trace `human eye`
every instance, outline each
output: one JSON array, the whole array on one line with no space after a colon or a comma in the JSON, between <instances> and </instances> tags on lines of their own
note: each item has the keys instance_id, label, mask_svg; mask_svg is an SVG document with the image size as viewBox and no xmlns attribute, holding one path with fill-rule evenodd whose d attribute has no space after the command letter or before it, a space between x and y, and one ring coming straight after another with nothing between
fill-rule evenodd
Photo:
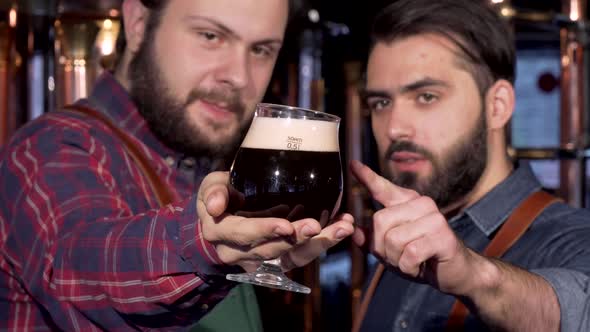
<instances>
[{"instance_id":1,"label":"human eye","mask_svg":"<svg viewBox=\"0 0 590 332\"><path fill-rule=\"evenodd\" d=\"M420 104L428 105L433 103L439 99L438 95L435 94L430 92L421 92L423 93L419 93L416 100Z\"/></svg>"},{"instance_id":2,"label":"human eye","mask_svg":"<svg viewBox=\"0 0 590 332\"><path fill-rule=\"evenodd\" d=\"M258 58L265 59L273 58L276 56L277 52L275 48L267 45L254 45L251 49L251 51L254 56Z\"/></svg>"},{"instance_id":3,"label":"human eye","mask_svg":"<svg viewBox=\"0 0 590 332\"><path fill-rule=\"evenodd\" d=\"M223 35L219 33L214 31L197 29L196 32L197 37L204 43L207 45L212 47L221 45L224 41Z\"/></svg>"},{"instance_id":4,"label":"human eye","mask_svg":"<svg viewBox=\"0 0 590 332\"><path fill-rule=\"evenodd\" d=\"M378 112L388 108L391 104L391 100L386 98L376 98L372 97L374 98L369 98L366 100L366 104L368 108L371 112Z\"/></svg>"}]
</instances>

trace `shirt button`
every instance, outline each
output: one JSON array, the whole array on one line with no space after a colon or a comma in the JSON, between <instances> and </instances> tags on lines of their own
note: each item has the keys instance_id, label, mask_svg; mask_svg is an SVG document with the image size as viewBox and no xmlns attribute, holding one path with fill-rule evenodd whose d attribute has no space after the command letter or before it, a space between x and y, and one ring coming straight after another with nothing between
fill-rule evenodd
<instances>
[{"instance_id":1,"label":"shirt button","mask_svg":"<svg viewBox=\"0 0 590 332\"><path fill-rule=\"evenodd\" d=\"M196 160L193 158L187 158L182 161L184 162L182 162L185 167L191 169L196 166Z\"/></svg>"},{"instance_id":2,"label":"shirt button","mask_svg":"<svg viewBox=\"0 0 590 332\"><path fill-rule=\"evenodd\" d=\"M175 161L173 157L169 156L165 158L165 162L169 167L173 167L175 165Z\"/></svg>"},{"instance_id":3,"label":"shirt button","mask_svg":"<svg viewBox=\"0 0 590 332\"><path fill-rule=\"evenodd\" d=\"M208 304L204 304L201 306L202 310L208 310L209 307Z\"/></svg>"},{"instance_id":4,"label":"shirt button","mask_svg":"<svg viewBox=\"0 0 590 332\"><path fill-rule=\"evenodd\" d=\"M403 319L400 323L400 325L402 329L406 329L408 326L407 322L404 320Z\"/></svg>"}]
</instances>

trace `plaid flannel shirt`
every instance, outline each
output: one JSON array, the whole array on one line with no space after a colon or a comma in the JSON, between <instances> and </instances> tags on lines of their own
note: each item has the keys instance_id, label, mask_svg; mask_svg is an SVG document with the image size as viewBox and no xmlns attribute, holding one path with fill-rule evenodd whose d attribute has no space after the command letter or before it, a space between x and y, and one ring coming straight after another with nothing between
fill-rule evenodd
<instances>
[{"instance_id":1,"label":"plaid flannel shirt","mask_svg":"<svg viewBox=\"0 0 590 332\"><path fill-rule=\"evenodd\" d=\"M48 113L24 126L0 152L0 330L22 331L63 330L69 331L118 330L163 328L168 329L183 328L198 320L223 298L232 285L222 278L224 271L212 245L202 238L196 211L197 176L188 176L176 166L183 158L162 144L151 132L125 90L108 72L99 78L90 97L79 102L93 107L105 113L135 139L152 163L158 174L175 192L177 198L173 204L160 208L148 183L121 143L102 123L81 115L58 112Z\"/></svg>"}]
</instances>

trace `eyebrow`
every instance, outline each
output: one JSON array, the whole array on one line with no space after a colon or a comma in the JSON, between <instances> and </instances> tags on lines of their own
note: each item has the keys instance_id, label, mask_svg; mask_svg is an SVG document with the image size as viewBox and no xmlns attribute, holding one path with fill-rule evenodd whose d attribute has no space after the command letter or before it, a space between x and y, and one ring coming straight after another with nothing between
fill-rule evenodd
<instances>
[{"instance_id":1,"label":"eyebrow","mask_svg":"<svg viewBox=\"0 0 590 332\"><path fill-rule=\"evenodd\" d=\"M360 96L362 101L365 102L370 98L374 98L376 97L380 98L391 99L392 97L390 93L384 90L374 90L362 88L360 91Z\"/></svg>"},{"instance_id":2,"label":"eyebrow","mask_svg":"<svg viewBox=\"0 0 590 332\"><path fill-rule=\"evenodd\" d=\"M450 85L448 83L444 81L427 77L422 79L421 79L403 86L398 89L398 93L402 94L422 89L427 87L438 86L445 87L449 87Z\"/></svg>"},{"instance_id":3,"label":"eyebrow","mask_svg":"<svg viewBox=\"0 0 590 332\"><path fill-rule=\"evenodd\" d=\"M436 86L449 87L450 85L444 81L427 77L405 85L404 85L397 89L397 94L403 94L411 92L422 89L428 87ZM366 101L368 98L375 97L383 98L392 99L392 94L385 90L379 90L367 89L365 88L360 90L361 99Z\"/></svg>"},{"instance_id":4,"label":"eyebrow","mask_svg":"<svg viewBox=\"0 0 590 332\"><path fill-rule=\"evenodd\" d=\"M185 17L185 21L194 21L192 20L200 21L204 21L215 26L218 29L229 36L230 38L240 40L241 38L236 32L222 23L214 19L205 16L197 15L192 15ZM284 39L280 38L269 38L263 39L255 42L252 44L258 45L273 44L277 44L282 45Z\"/></svg>"}]
</instances>

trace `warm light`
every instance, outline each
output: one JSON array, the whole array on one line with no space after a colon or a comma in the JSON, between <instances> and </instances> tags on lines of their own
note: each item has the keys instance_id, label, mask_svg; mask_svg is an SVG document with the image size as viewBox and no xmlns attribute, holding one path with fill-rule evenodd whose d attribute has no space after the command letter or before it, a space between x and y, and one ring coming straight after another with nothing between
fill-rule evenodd
<instances>
[{"instance_id":1,"label":"warm light","mask_svg":"<svg viewBox=\"0 0 590 332\"><path fill-rule=\"evenodd\" d=\"M563 56L562 57L561 62L563 67L565 67L569 66L570 62L570 60L569 56L565 55Z\"/></svg>"},{"instance_id":2,"label":"warm light","mask_svg":"<svg viewBox=\"0 0 590 332\"><path fill-rule=\"evenodd\" d=\"M577 0L571 0L570 3L570 18L572 21L576 21L579 20L580 16L580 12L579 3Z\"/></svg>"},{"instance_id":3,"label":"warm light","mask_svg":"<svg viewBox=\"0 0 590 332\"><path fill-rule=\"evenodd\" d=\"M505 17L512 17L516 14L515 13L514 9L507 7L505 7L500 10L500 14Z\"/></svg>"},{"instance_id":4,"label":"warm light","mask_svg":"<svg viewBox=\"0 0 590 332\"><path fill-rule=\"evenodd\" d=\"M85 60L77 60L79 65L76 65L74 68L75 85L74 86L74 94L77 98L83 98L87 97L87 93L88 89L86 82L87 82L87 77L86 73Z\"/></svg>"},{"instance_id":5,"label":"warm light","mask_svg":"<svg viewBox=\"0 0 590 332\"><path fill-rule=\"evenodd\" d=\"M102 56L109 56L115 52L116 41L116 37L119 31L119 24L113 20L107 19L101 22L102 27L98 34L96 39L95 44L99 51Z\"/></svg>"},{"instance_id":6,"label":"warm light","mask_svg":"<svg viewBox=\"0 0 590 332\"><path fill-rule=\"evenodd\" d=\"M116 9L112 9L109 11L109 15L112 17L118 17L119 15L119 11Z\"/></svg>"},{"instance_id":7,"label":"warm light","mask_svg":"<svg viewBox=\"0 0 590 332\"><path fill-rule=\"evenodd\" d=\"M10 9L9 14L9 23L10 27L15 28L17 24L17 14L16 7L15 9L14 7Z\"/></svg>"},{"instance_id":8,"label":"warm light","mask_svg":"<svg viewBox=\"0 0 590 332\"><path fill-rule=\"evenodd\" d=\"M494 3L495 4L502 3L505 1L503 0L491 0L493 4Z\"/></svg>"},{"instance_id":9,"label":"warm light","mask_svg":"<svg viewBox=\"0 0 590 332\"><path fill-rule=\"evenodd\" d=\"M113 37L112 34L105 34L104 38L100 43L100 53L105 56L107 56L113 54L115 45L115 42Z\"/></svg>"}]
</instances>

